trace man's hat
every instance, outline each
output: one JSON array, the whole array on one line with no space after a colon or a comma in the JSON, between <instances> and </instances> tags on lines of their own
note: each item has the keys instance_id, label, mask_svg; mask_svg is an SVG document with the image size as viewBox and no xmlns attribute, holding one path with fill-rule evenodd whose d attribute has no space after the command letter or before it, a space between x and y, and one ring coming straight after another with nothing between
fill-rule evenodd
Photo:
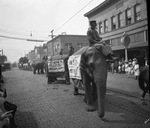
<instances>
[{"instance_id":1,"label":"man's hat","mask_svg":"<svg viewBox=\"0 0 150 128\"><path fill-rule=\"evenodd\" d=\"M129 58L129 62L132 62L131 58L130 60Z\"/></svg>"},{"instance_id":2,"label":"man's hat","mask_svg":"<svg viewBox=\"0 0 150 128\"><path fill-rule=\"evenodd\" d=\"M133 61L136 61L138 59L134 58Z\"/></svg>"},{"instance_id":3,"label":"man's hat","mask_svg":"<svg viewBox=\"0 0 150 128\"><path fill-rule=\"evenodd\" d=\"M90 20L90 25L97 22L95 20L94 21L93 19L91 22Z\"/></svg>"}]
</instances>

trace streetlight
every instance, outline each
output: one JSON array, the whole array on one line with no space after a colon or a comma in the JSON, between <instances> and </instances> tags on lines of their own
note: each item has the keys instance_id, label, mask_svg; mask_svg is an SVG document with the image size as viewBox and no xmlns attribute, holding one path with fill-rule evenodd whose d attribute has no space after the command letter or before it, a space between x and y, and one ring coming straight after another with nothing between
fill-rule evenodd
<instances>
[{"instance_id":1,"label":"streetlight","mask_svg":"<svg viewBox=\"0 0 150 128\"><path fill-rule=\"evenodd\" d=\"M128 46L130 43L130 38L126 32L125 31L122 35L121 39L121 43L124 45L125 49L125 61L128 61L128 57L127 50Z\"/></svg>"}]
</instances>

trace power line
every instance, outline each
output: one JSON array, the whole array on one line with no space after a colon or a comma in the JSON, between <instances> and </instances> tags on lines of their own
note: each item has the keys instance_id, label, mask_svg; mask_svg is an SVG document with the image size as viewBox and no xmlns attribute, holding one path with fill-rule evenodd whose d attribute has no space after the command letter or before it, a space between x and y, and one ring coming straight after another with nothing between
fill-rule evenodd
<instances>
[{"instance_id":1,"label":"power line","mask_svg":"<svg viewBox=\"0 0 150 128\"><path fill-rule=\"evenodd\" d=\"M31 33L33 38L34 33L30 31L29 34L23 34L25 35L21 34L17 34L12 32L10 32L3 30L0 28L0 33L10 34L16 36L31 36ZM42 38L47 38L43 36L44 37L40 36ZM39 37L39 36L38 35L38 37Z\"/></svg>"},{"instance_id":2,"label":"power line","mask_svg":"<svg viewBox=\"0 0 150 128\"><path fill-rule=\"evenodd\" d=\"M67 23L75 16L80 12L92 2L94 0L92 0L82 8L76 13L71 17L64 23L57 29L56 29L55 33L56 32L59 30Z\"/></svg>"}]
</instances>

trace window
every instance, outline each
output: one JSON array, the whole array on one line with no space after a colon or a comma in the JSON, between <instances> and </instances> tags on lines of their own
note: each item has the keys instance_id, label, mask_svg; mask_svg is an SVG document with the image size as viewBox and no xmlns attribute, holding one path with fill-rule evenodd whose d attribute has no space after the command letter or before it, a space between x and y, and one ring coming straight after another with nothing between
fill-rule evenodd
<instances>
[{"instance_id":1,"label":"window","mask_svg":"<svg viewBox=\"0 0 150 128\"><path fill-rule=\"evenodd\" d=\"M126 25L130 25L131 23L131 9L127 9L126 12Z\"/></svg>"},{"instance_id":2,"label":"window","mask_svg":"<svg viewBox=\"0 0 150 128\"><path fill-rule=\"evenodd\" d=\"M60 45L58 44L54 46L54 49L55 53L60 51Z\"/></svg>"},{"instance_id":3,"label":"window","mask_svg":"<svg viewBox=\"0 0 150 128\"><path fill-rule=\"evenodd\" d=\"M102 32L102 22L99 22L99 34L103 33Z\"/></svg>"},{"instance_id":4,"label":"window","mask_svg":"<svg viewBox=\"0 0 150 128\"><path fill-rule=\"evenodd\" d=\"M67 43L65 44L68 50L69 50L69 48L71 45L71 43Z\"/></svg>"},{"instance_id":5,"label":"window","mask_svg":"<svg viewBox=\"0 0 150 128\"><path fill-rule=\"evenodd\" d=\"M114 15L112 18L112 30L116 29L116 17Z\"/></svg>"},{"instance_id":6,"label":"window","mask_svg":"<svg viewBox=\"0 0 150 128\"><path fill-rule=\"evenodd\" d=\"M135 14L135 22L141 20L141 8L140 4L136 4L134 8Z\"/></svg>"},{"instance_id":7,"label":"window","mask_svg":"<svg viewBox=\"0 0 150 128\"><path fill-rule=\"evenodd\" d=\"M108 20L104 20L104 32L107 32L108 30Z\"/></svg>"},{"instance_id":8,"label":"window","mask_svg":"<svg viewBox=\"0 0 150 128\"><path fill-rule=\"evenodd\" d=\"M119 13L118 16L118 28L124 27L123 26L123 13Z\"/></svg>"}]
</instances>

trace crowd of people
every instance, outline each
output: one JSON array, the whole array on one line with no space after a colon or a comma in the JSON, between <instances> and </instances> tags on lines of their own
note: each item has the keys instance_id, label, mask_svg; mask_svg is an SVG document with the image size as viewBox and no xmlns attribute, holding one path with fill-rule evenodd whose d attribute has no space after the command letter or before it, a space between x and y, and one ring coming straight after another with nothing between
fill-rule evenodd
<instances>
[{"instance_id":1,"label":"crowd of people","mask_svg":"<svg viewBox=\"0 0 150 128\"><path fill-rule=\"evenodd\" d=\"M114 73L123 74L127 74L129 78L130 77L135 77L135 79L138 79L139 73L139 65L137 59L137 58L130 59L127 61L123 60L125 59L123 58L119 60L117 60L109 64L109 66L108 71L112 73L112 74ZM148 65L148 60L145 60L145 65Z\"/></svg>"},{"instance_id":2,"label":"crowd of people","mask_svg":"<svg viewBox=\"0 0 150 128\"><path fill-rule=\"evenodd\" d=\"M11 103L6 100L7 96L7 92L5 86L5 82L4 78L2 74L2 68L0 64L0 128L14 128L18 125L15 124L15 120L14 119L15 113L17 109L17 106L16 105Z\"/></svg>"}]
</instances>

